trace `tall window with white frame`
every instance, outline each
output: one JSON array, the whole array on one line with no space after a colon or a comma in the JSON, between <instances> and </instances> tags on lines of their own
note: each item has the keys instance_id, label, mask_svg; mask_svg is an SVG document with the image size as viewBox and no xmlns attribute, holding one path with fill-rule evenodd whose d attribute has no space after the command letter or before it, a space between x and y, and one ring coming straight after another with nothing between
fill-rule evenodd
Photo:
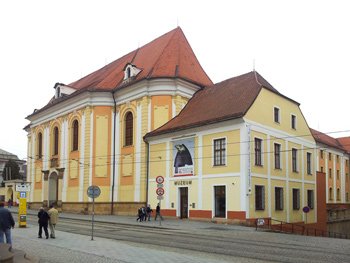
<instances>
[{"instance_id":1,"label":"tall window with white frame","mask_svg":"<svg viewBox=\"0 0 350 263\"><path fill-rule=\"evenodd\" d=\"M255 185L255 209L258 210L265 210L265 191L264 186L260 185Z\"/></svg>"},{"instance_id":2,"label":"tall window with white frame","mask_svg":"<svg viewBox=\"0 0 350 263\"><path fill-rule=\"evenodd\" d=\"M73 129L73 135L72 133L73 137L72 146L72 151L77 151L78 149L78 142L79 136L78 138L79 130L79 124L77 120L74 120L73 123L72 127Z\"/></svg>"},{"instance_id":3,"label":"tall window with white frame","mask_svg":"<svg viewBox=\"0 0 350 263\"><path fill-rule=\"evenodd\" d=\"M275 210L281 210L279 211L283 210L283 188L281 187L275 187Z\"/></svg>"},{"instance_id":4,"label":"tall window with white frame","mask_svg":"<svg viewBox=\"0 0 350 263\"><path fill-rule=\"evenodd\" d=\"M262 140L258 138L255 138L255 165L258 166L262 166Z\"/></svg>"},{"instance_id":5,"label":"tall window with white frame","mask_svg":"<svg viewBox=\"0 0 350 263\"><path fill-rule=\"evenodd\" d=\"M276 123L280 123L280 109L278 107L274 107L274 122Z\"/></svg>"},{"instance_id":6,"label":"tall window with white frame","mask_svg":"<svg viewBox=\"0 0 350 263\"><path fill-rule=\"evenodd\" d=\"M129 146L133 145L133 116L132 112L129 111L125 116L125 139L124 146Z\"/></svg>"},{"instance_id":7,"label":"tall window with white frame","mask_svg":"<svg viewBox=\"0 0 350 263\"><path fill-rule=\"evenodd\" d=\"M275 169L281 169L281 145L276 143L274 145L274 155L275 165Z\"/></svg>"},{"instance_id":8,"label":"tall window with white frame","mask_svg":"<svg viewBox=\"0 0 350 263\"><path fill-rule=\"evenodd\" d=\"M293 210L299 210L300 208L300 189L293 188L292 190L293 206Z\"/></svg>"},{"instance_id":9,"label":"tall window with white frame","mask_svg":"<svg viewBox=\"0 0 350 263\"><path fill-rule=\"evenodd\" d=\"M58 127L55 127L54 130L54 142L53 155L58 155L59 149L59 132Z\"/></svg>"},{"instance_id":10,"label":"tall window with white frame","mask_svg":"<svg viewBox=\"0 0 350 263\"><path fill-rule=\"evenodd\" d=\"M215 139L214 142L214 166L221 166L226 165L226 139L224 138L220 138L222 139Z\"/></svg>"},{"instance_id":11,"label":"tall window with white frame","mask_svg":"<svg viewBox=\"0 0 350 263\"><path fill-rule=\"evenodd\" d=\"M42 159L42 134L41 131L38 135L38 156L37 154L38 159Z\"/></svg>"},{"instance_id":12,"label":"tall window with white frame","mask_svg":"<svg viewBox=\"0 0 350 263\"><path fill-rule=\"evenodd\" d=\"M312 154L308 152L307 153L307 173L308 175L312 175Z\"/></svg>"},{"instance_id":13,"label":"tall window with white frame","mask_svg":"<svg viewBox=\"0 0 350 263\"><path fill-rule=\"evenodd\" d=\"M314 191L312 190L307 190L307 202L308 206L310 209L314 209Z\"/></svg>"},{"instance_id":14,"label":"tall window with white frame","mask_svg":"<svg viewBox=\"0 0 350 263\"><path fill-rule=\"evenodd\" d=\"M292 171L296 173L298 172L297 159L297 149L293 148L292 151Z\"/></svg>"}]
</instances>

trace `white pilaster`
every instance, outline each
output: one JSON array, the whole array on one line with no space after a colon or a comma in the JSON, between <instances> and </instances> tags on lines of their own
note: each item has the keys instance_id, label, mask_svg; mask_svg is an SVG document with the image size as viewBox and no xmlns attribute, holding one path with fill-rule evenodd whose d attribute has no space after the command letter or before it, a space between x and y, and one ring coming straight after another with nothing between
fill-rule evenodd
<instances>
[{"instance_id":1,"label":"white pilaster","mask_svg":"<svg viewBox=\"0 0 350 263\"><path fill-rule=\"evenodd\" d=\"M202 135L198 135L198 154L197 158L198 176L198 209L201 210L202 208L202 197L203 199L202 192L202 176L203 170L202 172L203 166L202 168L203 162L203 137ZM226 149L228 148L226 145Z\"/></svg>"},{"instance_id":2,"label":"white pilaster","mask_svg":"<svg viewBox=\"0 0 350 263\"><path fill-rule=\"evenodd\" d=\"M240 164L241 169L240 174L240 188L241 186L240 192L241 190L240 203L241 211L245 211L246 213L246 218L249 218L250 211L249 202L249 188L251 191L251 185L250 162L250 128L248 124L243 124L240 129L240 134L241 142L242 142L240 146L240 157L241 155Z\"/></svg>"},{"instance_id":3,"label":"white pilaster","mask_svg":"<svg viewBox=\"0 0 350 263\"><path fill-rule=\"evenodd\" d=\"M120 158L120 133L117 131L119 131L120 115L118 111L116 114L116 123L115 146L115 159L116 157L115 165L115 169L114 188L114 202L116 202L118 201L119 181L119 176L118 161Z\"/></svg>"},{"instance_id":4,"label":"white pilaster","mask_svg":"<svg viewBox=\"0 0 350 263\"><path fill-rule=\"evenodd\" d=\"M266 139L267 149L267 171L268 181L267 179L268 184L267 185L268 195L267 200L268 198L268 216L271 217L271 213L272 205L273 205L271 202L271 190L272 192L271 185L271 146L270 135L267 135L267 141Z\"/></svg>"},{"instance_id":5,"label":"white pilaster","mask_svg":"<svg viewBox=\"0 0 350 263\"><path fill-rule=\"evenodd\" d=\"M62 202L68 201L67 200L67 191L69 172L70 174L69 168L68 170L69 165L68 165L71 160L69 160L68 155L69 146L68 139L69 138L68 133L68 122L67 120L63 122L62 127L62 136L63 142L62 140L61 146L63 146L63 150L62 151L65 162L64 161L63 165L61 161L61 167L64 167L65 169L63 180L62 195Z\"/></svg>"},{"instance_id":6,"label":"white pilaster","mask_svg":"<svg viewBox=\"0 0 350 263\"><path fill-rule=\"evenodd\" d=\"M151 130L151 124L152 118L151 111L152 113L151 108L151 100L148 100L148 124L147 122L148 126L148 132L152 131Z\"/></svg>"},{"instance_id":7,"label":"white pilaster","mask_svg":"<svg viewBox=\"0 0 350 263\"><path fill-rule=\"evenodd\" d=\"M166 167L165 184L165 208L169 209L170 207L170 199L169 195L170 191L170 164L171 166L170 153L171 149L170 148L170 142L166 142Z\"/></svg>"},{"instance_id":8,"label":"white pilaster","mask_svg":"<svg viewBox=\"0 0 350 263\"><path fill-rule=\"evenodd\" d=\"M306 205L305 200L305 190L304 192L305 186L305 181L304 183L305 177L305 161L304 163L305 156L304 147L305 146L301 145L301 169L302 183L301 196L302 202L301 206L304 207ZM302 217L304 222L305 222L305 213L302 213Z\"/></svg>"},{"instance_id":9,"label":"white pilaster","mask_svg":"<svg viewBox=\"0 0 350 263\"><path fill-rule=\"evenodd\" d=\"M92 178L93 166L92 168L93 160L93 140L94 136L93 132L94 126L94 115L92 111L90 114L90 156L89 177L89 186L93 185L92 184ZM89 198L89 201L92 201L92 198Z\"/></svg>"},{"instance_id":10,"label":"white pilaster","mask_svg":"<svg viewBox=\"0 0 350 263\"><path fill-rule=\"evenodd\" d=\"M140 201L141 181L141 151L142 137L141 133L142 129L142 107L141 105L137 105L136 122L137 122L136 129L136 147L135 162L136 160L135 167L135 173L136 171L135 178L135 187L134 198L135 202L139 202Z\"/></svg>"},{"instance_id":11,"label":"white pilaster","mask_svg":"<svg viewBox=\"0 0 350 263\"><path fill-rule=\"evenodd\" d=\"M285 157L286 181L286 214L287 222L290 222L290 196L289 179L289 153L289 145L287 139L285 142Z\"/></svg>"},{"instance_id":12,"label":"white pilaster","mask_svg":"<svg viewBox=\"0 0 350 263\"><path fill-rule=\"evenodd\" d=\"M78 162L79 168L79 202L83 202L84 188L84 181L85 161L85 150L84 152L85 146L85 133L86 121L86 117L85 112L84 112L81 119L81 124L80 135L79 137L81 138L80 143L79 149L80 155L79 164Z\"/></svg>"}]
</instances>

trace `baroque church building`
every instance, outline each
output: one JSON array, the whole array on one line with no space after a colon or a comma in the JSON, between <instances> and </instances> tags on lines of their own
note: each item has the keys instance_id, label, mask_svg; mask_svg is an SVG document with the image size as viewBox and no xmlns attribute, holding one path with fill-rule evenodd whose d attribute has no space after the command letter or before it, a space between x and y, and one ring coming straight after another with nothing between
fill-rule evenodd
<instances>
[{"instance_id":1,"label":"baroque church building","mask_svg":"<svg viewBox=\"0 0 350 263\"><path fill-rule=\"evenodd\" d=\"M96 211L102 213L134 214L139 206L147 201L147 144L142 140L145 134L161 126L179 113L195 92L213 83L202 68L181 29L178 27L147 44L129 53L96 71L70 84L56 83L54 96L47 105L26 117L31 123L25 128L28 133L28 179L32 184L32 190L28 200L33 208L55 203L64 210L77 212L88 211L91 201L87 195L87 188L91 185L100 186L101 194L96 201Z\"/></svg>"}]
</instances>

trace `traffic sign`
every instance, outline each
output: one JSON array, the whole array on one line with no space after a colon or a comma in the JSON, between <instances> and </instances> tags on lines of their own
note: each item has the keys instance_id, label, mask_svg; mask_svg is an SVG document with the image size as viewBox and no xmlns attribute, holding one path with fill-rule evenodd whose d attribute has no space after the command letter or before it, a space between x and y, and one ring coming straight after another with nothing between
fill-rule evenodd
<instances>
[{"instance_id":1,"label":"traffic sign","mask_svg":"<svg viewBox=\"0 0 350 263\"><path fill-rule=\"evenodd\" d=\"M164 177L162 176L157 176L156 179L157 184L162 184L164 181Z\"/></svg>"},{"instance_id":2,"label":"traffic sign","mask_svg":"<svg viewBox=\"0 0 350 263\"><path fill-rule=\"evenodd\" d=\"M89 186L87 190L87 195L91 198L95 198L99 196L101 192L100 188L97 186L91 185L93 186Z\"/></svg>"},{"instance_id":3,"label":"traffic sign","mask_svg":"<svg viewBox=\"0 0 350 263\"><path fill-rule=\"evenodd\" d=\"M15 188L17 192L29 192L30 190L30 184L28 183L16 183Z\"/></svg>"},{"instance_id":4,"label":"traffic sign","mask_svg":"<svg viewBox=\"0 0 350 263\"><path fill-rule=\"evenodd\" d=\"M311 210L310 209L308 206L304 206L303 208L303 212L306 213L307 213Z\"/></svg>"},{"instance_id":5,"label":"traffic sign","mask_svg":"<svg viewBox=\"0 0 350 263\"><path fill-rule=\"evenodd\" d=\"M157 184L158 189L159 188L163 188L164 185L162 184Z\"/></svg>"},{"instance_id":6,"label":"traffic sign","mask_svg":"<svg viewBox=\"0 0 350 263\"><path fill-rule=\"evenodd\" d=\"M164 195L164 189L162 188L157 188L156 191L157 195L160 196Z\"/></svg>"}]
</instances>

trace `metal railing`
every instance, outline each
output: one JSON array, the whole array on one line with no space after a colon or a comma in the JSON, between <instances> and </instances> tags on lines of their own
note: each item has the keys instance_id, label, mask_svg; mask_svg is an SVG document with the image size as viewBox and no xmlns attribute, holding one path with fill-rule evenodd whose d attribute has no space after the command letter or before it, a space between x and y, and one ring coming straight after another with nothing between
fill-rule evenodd
<instances>
[{"instance_id":1,"label":"metal railing","mask_svg":"<svg viewBox=\"0 0 350 263\"><path fill-rule=\"evenodd\" d=\"M350 234L333 232L321 230L307 225L294 223L289 223L282 221L270 218L265 218L263 219L259 218L255 220L255 226L257 231L259 228L266 229L279 232L296 234L309 236L328 237L335 238L350 239Z\"/></svg>"}]
</instances>

